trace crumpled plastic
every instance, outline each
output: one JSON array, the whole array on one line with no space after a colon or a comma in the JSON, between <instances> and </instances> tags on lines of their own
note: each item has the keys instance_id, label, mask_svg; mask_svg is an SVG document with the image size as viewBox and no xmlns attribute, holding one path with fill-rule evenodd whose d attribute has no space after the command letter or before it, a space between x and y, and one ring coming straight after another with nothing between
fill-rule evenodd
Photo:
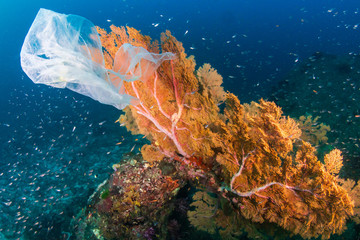
<instances>
[{"instance_id":1,"label":"crumpled plastic","mask_svg":"<svg viewBox=\"0 0 360 240\"><path fill-rule=\"evenodd\" d=\"M105 104L111 105L119 109L122 109L132 103L136 103L135 99L131 96L126 94L123 85L123 81L133 81L140 80L144 81L153 74L163 61L172 59L176 56L172 53L153 54L141 47L136 47L127 43L120 47L116 55L113 70L106 69L100 39L94 24L81 16L60 14L46 9L40 9L25 39L20 53L22 69L34 83L44 84L58 88L67 88Z\"/></svg>"}]
</instances>

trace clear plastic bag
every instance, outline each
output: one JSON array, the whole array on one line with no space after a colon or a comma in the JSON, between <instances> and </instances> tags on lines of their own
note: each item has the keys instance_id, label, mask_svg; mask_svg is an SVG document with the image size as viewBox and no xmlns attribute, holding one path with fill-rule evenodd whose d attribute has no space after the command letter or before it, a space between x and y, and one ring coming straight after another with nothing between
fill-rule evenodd
<instances>
[{"instance_id":1,"label":"clear plastic bag","mask_svg":"<svg viewBox=\"0 0 360 240\"><path fill-rule=\"evenodd\" d=\"M24 71L34 83L39 83L59 88L68 88L74 91L87 96L104 104L112 105L118 109L122 109L132 102L134 98L126 94L122 86L124 81L145 80L145 75L148 76L154 73L163 60L169 60L174 58L174 54L170 53L157 54L149 53L146 49L133 46L129 44L124 45L119 49L115 59L113 70L107 70L105 67L101 43L96 29L93 23L81 16L60 14L46 9L40 9L25 39L20 53L21 59L21 66Z\"/></svg>"}]
</instances>

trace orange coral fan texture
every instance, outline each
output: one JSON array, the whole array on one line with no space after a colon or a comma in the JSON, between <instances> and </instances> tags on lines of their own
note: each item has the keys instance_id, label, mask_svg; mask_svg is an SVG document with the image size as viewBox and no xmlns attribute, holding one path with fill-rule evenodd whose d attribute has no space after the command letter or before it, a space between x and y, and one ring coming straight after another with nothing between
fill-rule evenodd
<instances>
[{"instance_id":1,"label":"orange coral fan texture","mask_svg":"<svg viewBox=\"0 0 360 240\"><path fill-rule=\"evenodd\" d=\"M222 78L208 63L196 71L194 58L187 56L181 43L167 31L161 35L161 44L152 41L149 37L141 35L139 31L129 27L125 28L112 26L110 33L98 28L102 43L107 67L111 69L114 64L115 54L122 44L127 43L142 47L152 53L171 52L177 55L175 59L163 62L155 73L139 81L124 83L125 92L138 100L138 104L129 106L119 120L134 134L143 134L151 141L151 145L145 145L141 151L144 159L148 161L160 161L165 157L179 161L199 169L204 172L215 174L220 186L223 182L226 186L220 190L235 203L238 213L254 222L270 222L275 223L294 234L299 234L305 238L321 236L328 239L331 234L343 231L347 217L352 214L353 205L346 191L338 184L336 176L342 165L339 152L333 152L325 158L325 166L317 159L314 148L308 143L300 139L301 132L295 120L284 116L281 110L275 103L262 100L258 103L254 103L242 105L236 96L230 93L225 93L221 86ZM222 113L218 106L225 101L225 108Z\"/></svg>"}]
</instances>

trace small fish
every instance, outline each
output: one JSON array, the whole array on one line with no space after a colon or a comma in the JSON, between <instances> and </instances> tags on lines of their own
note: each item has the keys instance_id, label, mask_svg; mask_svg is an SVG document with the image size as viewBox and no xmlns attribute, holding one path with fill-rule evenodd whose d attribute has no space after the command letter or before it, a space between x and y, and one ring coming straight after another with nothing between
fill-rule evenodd
<instances>
[{"instance_id":1,"label":"small fish","mask_svg":"<svg viewBox=\"0 0 360 240\"><path fill-rule=\"evenodd\" d=\"M188 32L188 31L187 29L184 34L185 36Z\"/></svg>"}]
</instances>

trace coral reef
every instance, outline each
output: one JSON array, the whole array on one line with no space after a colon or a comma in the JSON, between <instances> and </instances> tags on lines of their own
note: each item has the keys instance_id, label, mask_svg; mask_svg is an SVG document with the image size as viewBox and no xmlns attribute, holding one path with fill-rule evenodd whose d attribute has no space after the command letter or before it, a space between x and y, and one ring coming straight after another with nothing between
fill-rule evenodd
<instances>
[{"instance_id":1,"label":"coral reef","mask_svg":"<svg viewBox=\"0 0 360 240\"><path fill-rule=\"evenodd\" d=\"M311 144L301 139L302 132L294 119L284 116L281 109L273 102L263 100L242 105L235 95L225 92L221 86L222 78L208 63L196 71L194 58L186 55L182 46L169 31L162 34L160 46L131 27L119 28L112 26L110 33L98 28L105 54L107 67L113 66L116 52L122 44L127 43L142 47L152 53L169 52L174 53L176 58L162 63L153 74L141 76L141 81L124 83L125 92L138 100L137 104L129 106L118 121L134 134L143 134L152 143L142 147L141 154L151 167L166 161L175 168L178 178L204 188L211 192L227 203L221 205L233 210L233 218L241 218L248 229L256 229L259 224L272 224L286 230L290 236L298 234L304 238L319 237L326 239L335 233L341 233L344 229L346 220L353 212L353 204L346 190L339 185L337 175L342 165L341 153L336 150L325 157L325 165L319 161ZM141 210L144 205L141 185L145 184L143 176L148 170L126 178L128 182L124 181L124 174L128 175L133 171L117 172L112 176L110 195L97 206L98 211L111 212L106 221L106 226L113 222L112 229L130 234L129 228L121 230L119 222L132 224L134 220L144 218L143 214L148 214L156 219L151 211ZM157 208L162 209L173 190L179 186L176 180L165 178L158 180L159 173L154 172L147 176L151 179L149 186L159 189L154 200ZM102 230L104 235L115 234L113 230L109 233L104 226ZM121 200L114 200L114 191L121 195ZM224 102L226 107L221 112L219 105ZM153 200L148 194L145 201ZM134 232L141 232L145 237L143 229ZM146 225L148 229L156 226ZM150 233L159 231L149 229ZM197 214L190 214L191 219ZM116 185L122 189L114 189Z\"/></svg>"},{"instance_id":2,"label":"coral reef","mask_svg":"<svg viewBox=\"0 0 360 240\"><path fill-rule=\"evenodd\" d=\"M109 181L100 185L96 192L90 197L88 207L77 219L73 224L76 232L77 239L100 239L100 235L102 239L166 239L167 231L167 220L174 206L173 200L180 188L184 186L184 181L176 177L176 173L165 175L157 163L152 166L148 163L143 162L141 156L131 156L123 160L121 164L115 164L114 168L115 170Z\"/></svg>"}]
</instances>

